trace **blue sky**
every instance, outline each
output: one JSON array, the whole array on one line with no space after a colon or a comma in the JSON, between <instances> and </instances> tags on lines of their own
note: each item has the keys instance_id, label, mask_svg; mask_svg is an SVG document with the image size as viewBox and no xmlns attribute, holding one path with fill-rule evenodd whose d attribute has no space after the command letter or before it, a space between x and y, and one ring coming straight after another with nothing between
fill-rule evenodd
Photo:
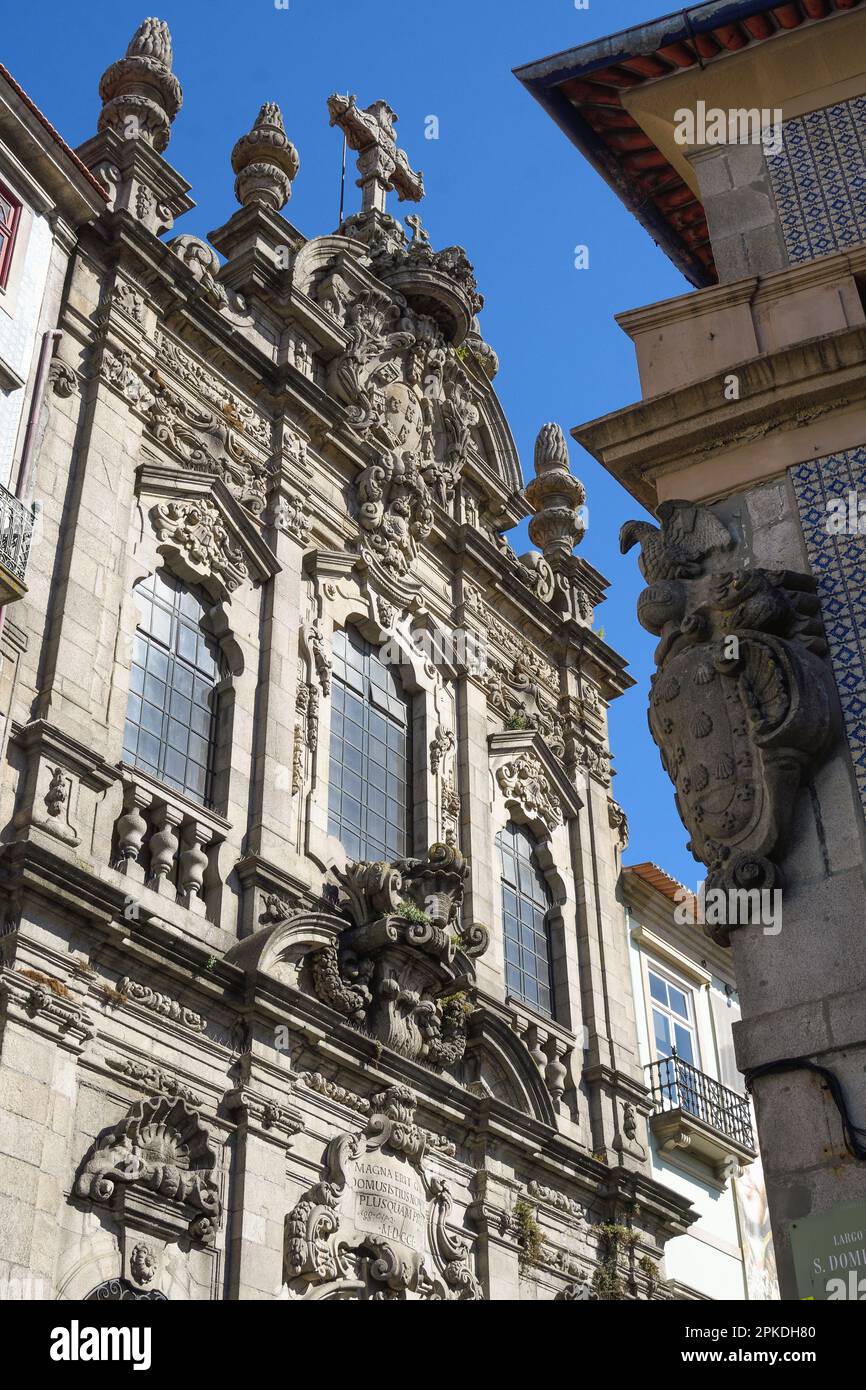
<instances>
[{"instance_id":1,"label":"blue sky","mask_svg":"<svg viewBox=\"0 0 866 1390\"><path fill-rule=\"evenodd\" d=\"M425 177L427 195L420 210L434 246L465 245L486 300L480 326L502 361L496 385L527 471L539 425L550 419L569 427L640 399L632 344L613 321L614 313L686 292L688 284L510 72L513 67L666 13L665 0L590 0L589 10L575 10L574 0L363 0L290 0L286 10L267 0L158 0L157 14L169 23L184 100L166 157L190 181L197 206L174 229L204 236L235 211L229 153L265 99L278 101L302 162L286 215L308 237L335 230L339 207L341 136L329 127L326 100L331 91L355 92L362 106L381 96L399 113L399 141ZM650 859L694 887L699 876L646 724L646 697L654 640L635 622L635 599L641 585L634 554L622 558L616 541L621 523L643 512L588 454L572 443L572 465L587 487L591 523L581 551L612 582L607 602L597 612L607 640L627 658L638 685L611 709L611 742L617 769L615 793L629 815L632 834L626 862ZM71 145L96 131L99 75L121 53L152 0L77 4L45 1L9 7L4 17L2 60ZM574 248L589 246L590 269L574 269ZM427 116L438 116L439 140L424 139ZM349 180L346 211L354 211L360 194Z\"/></svg>"}]
</instances>

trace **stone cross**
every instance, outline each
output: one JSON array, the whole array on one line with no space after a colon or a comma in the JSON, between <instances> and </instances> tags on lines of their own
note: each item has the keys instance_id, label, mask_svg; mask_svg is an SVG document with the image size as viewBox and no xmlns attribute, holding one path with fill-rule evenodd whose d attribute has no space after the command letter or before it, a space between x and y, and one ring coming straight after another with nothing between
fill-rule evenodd
<instances>
[{"instance_id":1,"label":"stone cross","mask_svg":"<svg viewBox=\"0 0 866 1390\"><path fill-rule=\"evenodd\" d=\"M424 195L423 175L411 169L405 152L397 147L394 127L398 118L385 100L377 100L364 110L357 108L356 97L335 94L327 99L331 125L337 125L343 130L349 147L358 153L357 165L360 176L357 183L362 190L362 211L385 211L387 192L397 191L399 201L420 201Z\"/></svg>"}]
</instances>

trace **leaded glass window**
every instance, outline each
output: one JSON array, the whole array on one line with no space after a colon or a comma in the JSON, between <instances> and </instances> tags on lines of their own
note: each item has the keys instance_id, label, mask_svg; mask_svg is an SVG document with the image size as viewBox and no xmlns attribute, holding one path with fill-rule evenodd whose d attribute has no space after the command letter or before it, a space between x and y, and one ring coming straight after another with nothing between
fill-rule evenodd
<instances>
[{"instance_id":1,"label":"leaded glass window","mask_svg":"<svg viewBox=\"0 0 866 1390\"><path fill-rule=\"evenodd\" d=\"M206 609L200 598L168 574L156 573L135 589L141 615L134 643L123 750L124 760L205 805L210 801L216 726L217 686L221 678L218 646L203 630L202 622Z\"/></svg>"},{"instance_id":2,"label":"leaded glass window","mask_svg":"<svg viewBox=\"0 0 866 1390\"><path fill-rule=\"evenodd\" d=\"M535 840L525 828L510 821L497 837L502 879L502 898L507 992L550 1017L554 1016L548 915L551 903L547 885L535 859Z\"/></svg>"},{"instance_id":3,"label":"leaded glass window","mask_svg":"<svg viewBox=\"0 0 866 1390\"><path fill-rule=\"evenodd\" d=\"M409 701L393 668L380 660L377 650L352 628L334 633L329 800L329 832L340 840L350 859L392 862L407 855L409 848L411 761Z\"/></svg>"}]
</instances>

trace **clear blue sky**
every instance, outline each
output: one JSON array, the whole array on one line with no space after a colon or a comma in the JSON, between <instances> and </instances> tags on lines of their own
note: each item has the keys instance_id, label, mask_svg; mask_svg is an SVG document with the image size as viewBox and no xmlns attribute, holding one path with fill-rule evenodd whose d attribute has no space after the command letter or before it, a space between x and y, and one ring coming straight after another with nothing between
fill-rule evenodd
<instances>
[{"instance_id":1,"label":"clear blue sky","mask_svg":"<svg viewBox=\"0 0 866 1390\"><path fill-rule=\"evenodd\" d=\"M666 0L590 0L589 10L576 10L572 0L293 0L278 10L272 0L157 0L156 14L169 22L184 100L166 156L190 182L197 205L175 228L201 236L222 224L235 208L229 152L264 100L278 100L302 164L286 214L308 237L334 231L338 218L341 138L328 124L326 97L335 90L355 92L361 105L385 97L399 114L399 141L425 176L427 196L420 210L434 246L465 245L487 302L480 324L503 364L496 384L527 472L537 429L549 419L569 428L640 398L632 344L613 321L613 313L686 292L688 284L510 72L513 67L663 14ZM631 818L630 862L651 859L693 887L699 877L645 721L653 639L638 626L633 612L640 583L634 555L618 555L620 523L642 511L596 462L573 443L572 464L587 486L591 524L581 552L612 581L608 599L596 616L608 640L627 658L638 685L611 710L611 741L618 773L614 791ZM6 7L2 60L72 146L96 131L99 75L121 53L152 0L42 1ZM574 247L589 246L590 269L574 269ZM425 117L439 117L439 140L424 139ZM349 183L346 210L353 211L360 193Z\"/></svg>"}]
</instances>

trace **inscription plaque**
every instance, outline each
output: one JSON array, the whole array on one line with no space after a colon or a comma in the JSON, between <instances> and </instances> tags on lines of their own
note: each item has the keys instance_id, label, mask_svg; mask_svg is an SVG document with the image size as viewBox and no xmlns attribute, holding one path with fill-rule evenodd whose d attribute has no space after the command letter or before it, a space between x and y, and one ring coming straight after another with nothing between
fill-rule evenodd
<instances>
[{"instance_id":1,"label":"inscription plaque","mask_svg":"<svg viewBox=\"0 0 866 1390\"><path fill-rule=\"evenodd\" d=\"M420 1255L427 1251L427 1200L420 1175L409 1163L380 1152L375 1151L358 1160L353 1167L351 1178L354 1194L353 1224L357 1230L398 1242Z\"/></svg>"}]
</instances>

